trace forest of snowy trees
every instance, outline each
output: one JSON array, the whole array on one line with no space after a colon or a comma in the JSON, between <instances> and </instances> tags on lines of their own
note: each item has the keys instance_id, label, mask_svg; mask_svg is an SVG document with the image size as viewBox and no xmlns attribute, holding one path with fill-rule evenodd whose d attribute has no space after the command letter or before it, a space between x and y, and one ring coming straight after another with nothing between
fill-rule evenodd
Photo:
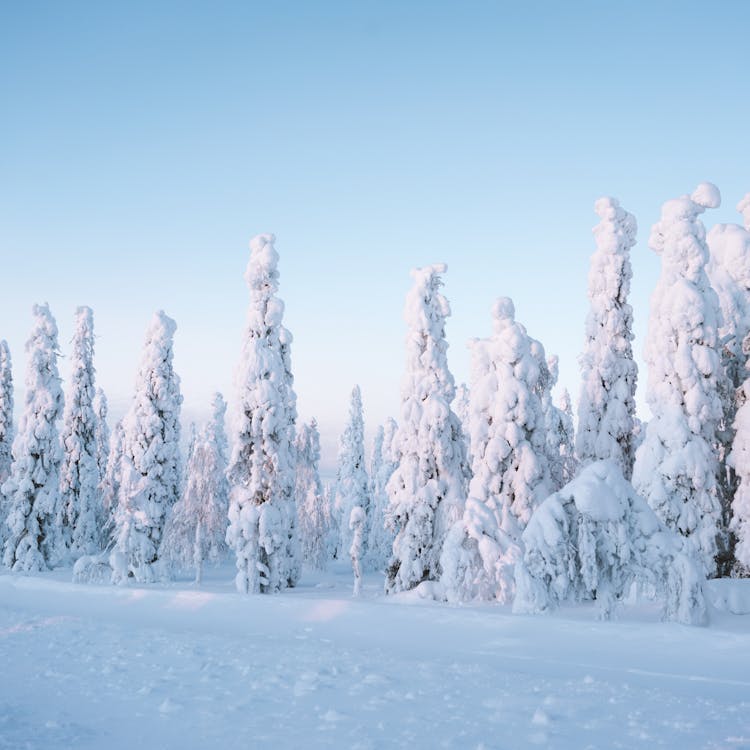
<instances>
[{"instance_id":1,"label":"forest of snowy trees","mask_svg":"<svg viewBox=\"0 0 750 750\"><path fill-rule=\"evenodd\" d=\"M69 382L64 390L57 363L60 352L56 322L47 305L35 305L27 344L24 400L16 423L10 347L0 340L0 556L5 567L20 574L69 566L77 582L150 583L188 572L200 583L204 564L234 558L239 593L271 593L297 585L305 565L323 570L333 559L351 563L355 596L364 571L382 571L385 594L404 592L449 602L498 601L526 613L547 611L564 602L593 601L604 618L634 589L661 600L665 618L695 625L705 621L704 579L750 573L750 193L737 204L744 223L716 226L707 233L700 215L721 203L718 188L703 182L693 193L665 202L647 244L661 258L661 274L652 296L645 351L648 422L636 417L635 396L639 375L633 355L630 252L637 240L637 220L612 197L599 198L588 286L589 310L583 330L576 418L567 391L556 392L557 360L517 319L510 297L487 302L493 325L491 336L471 341L471 382L457 386L448 366L445 326L451 307L441 290L445 264L415 269L406 302L406 354L399 413L377 428L369 456L365 444L363 393L353 386L347 423L340 439L336 481L325 486L320 477L320 436L316 421L299 423L292 366L292 336L285 327L274 235L254 237L245 278L251 295L229 420L223 394L213 396L210 422L193 428L189 442L182 440L180 378L173 368L175 321L159 310L148 325L131 404L122 420L109 426L106 395L96 386L94 312L86 306L76 310Z\"/></svg>"}]
</instances>

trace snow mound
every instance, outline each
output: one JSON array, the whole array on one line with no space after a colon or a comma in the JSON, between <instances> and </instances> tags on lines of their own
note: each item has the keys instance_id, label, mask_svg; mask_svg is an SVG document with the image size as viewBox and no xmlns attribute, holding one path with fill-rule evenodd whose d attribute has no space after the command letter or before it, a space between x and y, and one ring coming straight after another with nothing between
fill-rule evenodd
<instances>
[{"instance_id":1,"label":"snow mound","mask_svg":"<svg viewBox=\"0 0 750 750\"><path fill-rule=\"evenodd\" d=\"M73 567L73 577L72 579L74 583L96 584L107 584L111 582L112 574L112 568L109 562L109 554L106 552L96 555L85 555L78 558Z\"/></svg>"},{"instance_id":2,"label":"snow mound","mask_svg":"<svg viewBox=\"0 0 750 750\"><path fill-rule=\"evenodd\" d=\"M723 578L707 581L705 586L707 600L717 610L737 615L750 615L750 579Z\"/></svg>"},{"instance_id":3,"label":"snow mound","mask_svg":"<svg viewBox=\"0 0 750 750\"><path fill-rule=\"evenodd\" d=\"M607 620L634 582L641 582L663 600L663 619L694 625L706 623L706 607L700 574L691 560L682 553L678 538L663 525L645 501L635 491L615 462L608 460L593 463L582 471L579 476L542 503L532 516L522 537L525 548L523 558L516 566L516 596L512 610L517 613L536 613L549 610L566 601L596 600L602 618Z\"/></svg>"}]
</instances>

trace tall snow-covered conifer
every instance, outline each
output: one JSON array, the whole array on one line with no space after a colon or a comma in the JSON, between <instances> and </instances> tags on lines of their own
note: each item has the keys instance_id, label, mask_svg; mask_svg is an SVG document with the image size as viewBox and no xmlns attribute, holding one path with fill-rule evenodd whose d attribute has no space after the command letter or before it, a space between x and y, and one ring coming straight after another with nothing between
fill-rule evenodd
<instances>
[{"instance_id":1,"label":"tall snow-covered conifer","mask_svg":"<svg viewBox=\"0 0 750 750\"><path fill-rule=\"evenodd\" d=\"M86 306L77 308L73 342L70 382L65 404L62 434L63 460L60 473L61 521L63 537L70 556L74 558L98 552L100 543L99 526L101 515L100 478L97 460L98 452L97 438L98 428L94 406L95 388L93 311Z\"/></svg>"},{"instance_id":2,"label":"tall snow-covered conifer","mask_svg":"<svg viewBox=\"0 0 750 750\"><path fill-rule=\"evenodd\" d=\"M6 481L10 474L12 459L14 397L11 356L7 342L3 339L0 343L0 487Z\"/></svg>"},{"instance_id":3,"label":"tall snow-covered conifer","mask_svg":"<svg viewBox=\"0 0 750 750\"><path fill-rule=\"evenodd\" d=\"M179 378L173 367L174 336L177 324L162 311L157 311L148 327L142 358L136 381L135 398L123 422L123 446L121 483L117 510L116 527L117 548L124 557L129 573L139 582L153 581L162 573L158 565L158 553L167 513L178 500L180 491L180 408L182 401Z\"/></svg>"},{"instance_id":4,"label":"tall snow-covered conifer","mask_svg":"<svg viewBox=\"0 0 750 750\"><path fill-rule=\"evenodd\" d=\"M109 549L115 541L117 511L122 480L124 433L122 419L116 423L111 437L109 453L107 457L106 470L100 488L102 499L102 548Z\"/></svg>"},{"instance_id":5,"label":"tall snow-covered conifer","mask_svg":"<svg viewBox=\"0 0 750 750\"><path fill-rule=\"evenodd\" d=\"M59 486L60 466L62 456L58 430L58 424L63 408L63 397L57 365L58 347L58 330L48 304L33 306L34 325L26 347L27 357L25 402L18 433L13 443L13 461L10 477L2 488L8 504L7 535L4 551L4 564L16 571L42 570L59 563L64 557L64 548L59 523L61 507Z\"/></svg>"},{"instance_id":6,"label":"tall snow-covered conifer","mask_svg":"<svg viewBox=\"0 0 750 750\"><path fill-rule=\"evenodd\" d=\"M325 504L324 493L319 473L320 451L320 439L316 420L314 419L308 424L303 424L300 428L296 439L297 453L296 495L303 560L316 569L323 570L327 565L331 543L328 537L331 530Z\"/></svg>"},{"instance_id":7,"label":"tall snow-covered conifer","mask_svg":"<svg viewBox=\"0 0 750 750\"><path fill-rule=\"evenodd\" d=\"M94 399L93 404L96 422L96 459L99 478L99 482L103 481L107 471L107 465L110 449L110 431L108 423L108 402L105 393L101 388L97 388Z\"/></svg>"},{"instance_id":8,"label":"tall snow-covered conifer","mask_svg":"<svg viewBox=\"0 0 750 750\"><path fill-rule=\"evenodd\" d=\"M278 297L278 254L274 247L274 235L263 234L255 237L250 244L251 256L245 276L251 293L247 325L238 372L238 412L234 421L237 433L229 469L231 496L227 541L235 553L237 566L236 587L241 593L272 592L296 583L300 564L298 548L294 494L296 457L294 449L296 406L290 357L291 335L282 324L284 305Z\"/></svg>"},{"instance_id":9,"label":"tall snow-covered conifer","mask_svg":"<svg viewBox=\"0 0 750 750\"><path fill-rule=\"evenodd\" d=\"M508 602L513 592L513 568L519 557L520 538L534 510L550 494L550 477L547 456L545 417L542 402L550 375L539 345L515 319L514 305L509 298L499 298L493 306L494 332L490 338L472 343L472 376L469 420L471 429L472 477L463 517L454 524L447 538L442 556L444 594L448 600L492 599Z\"/></svg>"},{"instance_id":10,"label":"tall snow-covered conifer","mask_svg":"<svg viewBox=\"0 0 750 750\"><path fill-rule=\"evenodd\" d=\"M397 531L387 572L386 592L395 592L412 589L423 581L434 581L440 578L440 553L448 529L462 516L468 475L465 446L460 421L450 406L455 396L454 380L448 368L445 322L450 312L449 302L440 291L442 275L446 270L444 263L413 270L414 284L407 297L405 315L409 330L406 342L406 370L402 386L402 408L397 440L400 460L387 486L390 501L389 512Z\"/></svg>"},{"instance_id":11,"label":"tall snow-covered conifer","mask_svg":"<svg viewBox=\"0 0 750 750\"><path fill-rule=\"evenodd\" d=\"M394 540L393 522L389 514L389 500L387 490L387 484L400 461L395 442L397 427L395 420L388 418L385 423L378 428L374 439L370 467L371 516L370 533L368 540L368 567L380 571L385 569L391 554Z\"/></svg>"},{"instance_id":12,"label":"tall snow-covered conifer","mask_svg":"<svg viewBox=\"0 0 750 750\"><path fill-rule=\"evenodd\" d=\"M612 458L619 464L625 477L631 478L635 451L633 441L637 368L632 352L633 314L628 299L631 277L630 250L635 245L637 226L635 218L621 207L616 199L604 196L596 201L594 208L601 220L593 231L597 248L592 256L588 280L589 311L586 320L586 341L581 357L582 383L578 408L578 431L576 439L578 456L583 464Z\"/></svg>"},{"instance_id":13,"label":"tall snow-covered conifer","mask_svg":"<svg viewBox=\"0 0 750 750\"><path fill-rule=\"evenodd\" d=\"M7 522L8 506L2 488L10 475L12 460L13 426L13 417L14 399L11 357L7 342L3 339L0 343L0 560L2 557L2 553L7 533Z\"/></svg>"},{"instance_id":14,"label":"tall snow-covered conifer","mask_svg":"<svg viewBox=\"0 0 750 750\"><path fill-rule=\"evenodd\" d=\"M735 433L732 451L728 458L729 465L735 470L737 478L737 486L731 506L731 530L735 540L734 550L734 561L731 572L741 577L750 577L750 376L740 390L742 403L737 411L733 426Z\"/></svg>"},{"instance_id":15,"label":"tall snow-covered conifer","mask_svg":"<svg viewBox=\"0 0 750 750\"><path fill-rule=\"evenodd\" d=\"M226 476L226 440L223 423L226 407L221 394L214 395L212 420L196 434L186 471L186 478L181 498L172 510L166 525L160 556L166 557L179 571L194 567L196 583L201 583L204 561L217 562L223 558L227 552L226 539L229 500L228 483Z\"/></svg>"},{"instance_id":16,"label":"tall snow-covered conifer","mask_svg":"<svg viewBox=\"0 0 750 750\"><path fill-rule=\"evenodd\" d=\"M722 416L721 391L723 374L717 347L717 334L720 315L717 295L710 285L706 272L708 257L705 229L698 217L707 209L720 205L719 190L711 183L703 183L691 194L664 203L660 220L652 229L648 245L662 257L662 272L651 300L651 309L645 355L649 370L647 398L653 416L646 428L645 437L636 454L633 484L667 526L681 534L689 554L698 560L705 575L714 575L721 516L720 489L718 483L717 427Z\"/></svg>"},{"instance_id":17,"label":"tall snow-covered conifer","mask_svg":"<svg viewBox=\"0 0 750 750\"><path fill-rule=\"evenodd\" d=\"M341 540L340 549L348 551L351 545L353 531L349 522L352 510L357 506L361 507L364 514L365 524L361 529L362 539L362 548L360 558L365 554L368 530L371 522L369 481L365 464L364 451L364 426L361 394L359 386L355 386L351 394L349 418L339 444L336 493L336 506L340 521Z\"/></svg>"},{"instance_id":18,"label":"tall snow-covered conifer","mask_svg":"<svg viewBox=\"0 0 750 750\"><path fill-rule=\"evenodd\" d=\"M572 480L577 473L579 466L574 446L575 436L572 407L570 395L567 389L563 388L556 403L558 421L556 425L557 442L559 447L561 479L563 486Z\"/></svg>"},{"instance_id":19,"label":"tall snow-covered conifer","mask_svg":"<svg viewBox=\"0 0 750 750\"><path fill-rule=\"evenodd\" d=\"M728 527L736 528L736 524L731 522L733 502L739 479L732 462L726 461L735 438L734 425L737 414L737 393L747 376L747 369L750 340L748 336L750 332L750 192L736 206L743 215L745 227L735 224L717 224L708 232L707 241L710 251L710 258L707 268L709 278L718 295L723 320L719 328L720 352L726 376L721 394L723 415L718 433L721 468L719 475L723 504L722 512L723 542L719 557L721 574L729 574L734 566L734 532L730 533ZM743 470L742 464L737 464L739 471Z\"/></svg>"},{"instance_id":20,"label":"tall snow-covered conifer","mask_svg":"<svg viewBox=\"0 0 750 750\"><path fill-rule=\"evenodd\" d=\"M572 421L566 413L557 406L553 399L552 390L558 381L559 365L557 355L551 355L547 360L547 368L549 375L549 388L544 391L542 401L542 408L544 413L546 452L550 475L550 491L556 491L566 484L572 478L576 468L573 446L573 432Z\"/></svg>"}]
</instances>

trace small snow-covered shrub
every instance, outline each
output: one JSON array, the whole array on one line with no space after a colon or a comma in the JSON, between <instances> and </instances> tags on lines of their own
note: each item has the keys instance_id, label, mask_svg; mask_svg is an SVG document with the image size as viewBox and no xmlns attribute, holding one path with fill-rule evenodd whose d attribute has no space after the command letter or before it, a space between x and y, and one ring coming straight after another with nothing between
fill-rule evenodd
<instances>
[{"instance_id":1,"label":"small snow-covered shrub","mask_svg":"<svg viewBox=\"0 0 750 750\"><path fill-rule=\"evenodd\" d=\"M633 581L645 583L663 602L664 619L695 625L706 621L706 606L702 588L703 577L696 565L683 553L678 537L661 523L655 514L624 477L618 463L611 459L590 464L573 481L551 496L535 511L522 537L525 548L523 558L516 567L516 596L512 610L517 613L537 613L552 609L566 601L596 600L602 618L609 618L615 606L627 593Z\"/></svg>"},{"instance_id":2,"label":"small snow-covered shrub","mask_svg":"<svg viewBox=\"0 0 750 750\"><path fill-rule=\"evenodd\" d=\"M73 583L101 584L110 583L112 576L112 568L109 562L110 553L104 552L97 555L85 555L78 558L73 567Z\"/></svg>"}]
</instances>

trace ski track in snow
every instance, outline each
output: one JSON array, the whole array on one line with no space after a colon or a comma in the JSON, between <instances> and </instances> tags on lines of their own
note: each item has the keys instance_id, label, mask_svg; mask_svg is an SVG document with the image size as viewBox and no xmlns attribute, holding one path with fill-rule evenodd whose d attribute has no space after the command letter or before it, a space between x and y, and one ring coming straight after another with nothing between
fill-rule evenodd
<instances>
[{"instance_id":1,"label":"ski track in snow","mask_svg":"<svg viewBox=\"0 0 750 750\"><path fill-rule=\"evenodd\" d=\"M64 582L65 571L38 577L0 575L0 748L11 750L71 748L420 748L750 748L750 631L748 617L714 613L710 628L692 628L660 622L651 608L626 611L618 622L599 623L589 607L566 610L552 617L515 617L499 606L452 607L378 595L383 583L375 574L366 577L363 598L350 598L350 574L343 566L332 574L307 573L299 589L271 597L245 597L232 593L230 568L210 572L201 591L184 583L148 588L78 586Z\"/></svg>"}]
</instances>

